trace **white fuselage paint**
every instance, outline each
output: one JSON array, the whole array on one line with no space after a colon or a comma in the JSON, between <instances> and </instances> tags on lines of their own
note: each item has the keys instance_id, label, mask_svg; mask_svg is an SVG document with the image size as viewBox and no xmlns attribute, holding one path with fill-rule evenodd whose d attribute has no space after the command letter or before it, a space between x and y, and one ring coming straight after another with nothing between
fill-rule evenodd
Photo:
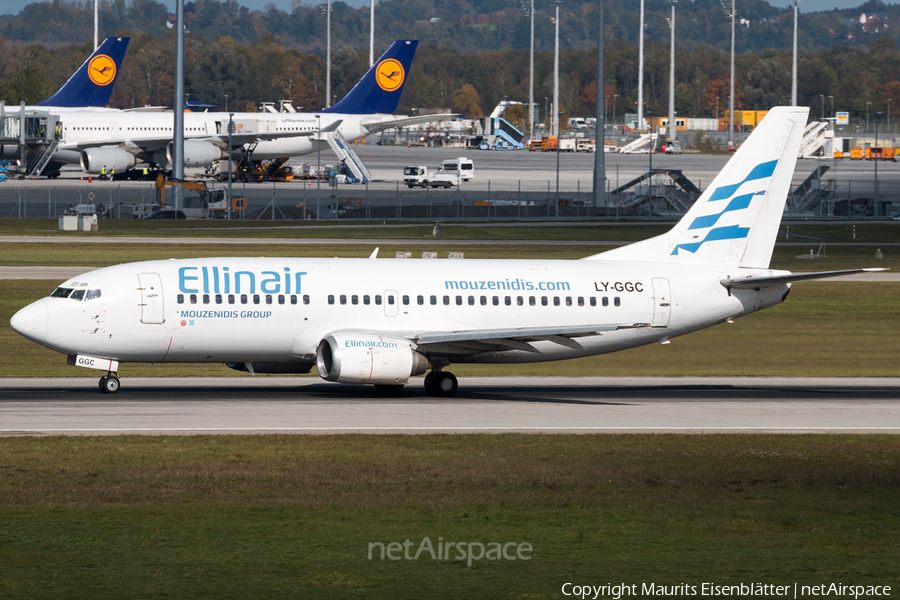
<instances>
[{"instance_id":1,"label":"white fuselage paint","mask_svg":"<svg viewBox=\"0 0 900 600\"><path fill-rule=\"evenodd\" d=\"M322 337L335 332L373 332L413 340L419 333L533 327L601 326L605 324L634 324L638 327L574 338L583 350L550 341L530 342L539 353L522 350L489 351L450 358L454 362L540 362L606 353L669 339L780 303L790 285L728 291L720 282L722 278L775 273L766 269L617 262L513 260L454 260L247 258L218 258L140 262L104 268L74 278L76 289L101 289L102 297L78 302L67 298L44 298L27 309L48 317L46 331L28 337L67 355L81 354L127 362L280 362L311 360ZM162 289L150 300L148 282L158 281Z\"/></svg>"},{"instance_id":2,"label":"white fuselage paint","mask_svg":"<svg viewBox=\"0 0 900 600\"><path fill-rule=\"evenodd\" d=\"M108 110L104 111L72 111L61 114L62 139L53 159L66 164L79 164L82 149L110 146L121 147L137 155L144 155L139 149L147 145L156 145L163 153L167 142L172 141L174 120L172 112L135 112ZM271 160L287 156L298 156L329 148L328 142L318 142L314 139L320 130L328 130L335 122L340 121L337 131L349 142L363 138L372 131L363 126L396 119L395 115L385 114L352 115L344 114L319 113L320 119L315 118L317 113L234 113L233 120L238 124L250 122L267 122L267 133L283 132L285 137L260 141L252 153L255 160ZM216 137L227 142L228 113L186 112L184 116L184 138L205 140ZM17 147L8 145L4 151L13 152ZM233 154L237 159L243 152L238 148Z\"/></svg>"}]
</instances>

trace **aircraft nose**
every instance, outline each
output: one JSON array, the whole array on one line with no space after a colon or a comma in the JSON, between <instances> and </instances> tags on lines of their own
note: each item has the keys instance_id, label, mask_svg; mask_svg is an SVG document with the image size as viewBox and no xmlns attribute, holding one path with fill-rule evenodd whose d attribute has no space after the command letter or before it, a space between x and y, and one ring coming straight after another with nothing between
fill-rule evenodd
<instances>
[{"instance_id":1,"label":"aircraft nose","mask_svg":"<svg viewBox=\"0 0 900 600\"><path fill-rule=\"evenodd\" d=\"M31 304L20 310L12 316L10 323L11 327L19 334L29 339L38 343L42 343L46 340L48 332L49 312L45 298Z\"/></svg>"}]
</instances>

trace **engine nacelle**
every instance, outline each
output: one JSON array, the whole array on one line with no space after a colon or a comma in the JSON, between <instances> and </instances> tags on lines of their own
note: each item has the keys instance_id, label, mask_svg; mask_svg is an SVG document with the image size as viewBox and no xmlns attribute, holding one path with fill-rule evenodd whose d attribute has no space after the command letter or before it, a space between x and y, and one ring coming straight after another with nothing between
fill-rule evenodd
<instances>
[{"instance_id":1,"label":"engine nacelle","mask_svg":"<svg viewBox=\"0 0 900 600\"><path fill-rule=\"evenodd\" d=\"M80 161L81 166L84 172L91 174L101 174L104 165L108 174L114 169L120 174L135 166L136 160L134 156L128 152L120 148L112 147L100 147L87 149L81 152Z\"/></svg>"},{"instance_id":2,"label":"engine nacelle","mask_svg":"<svg viewBox=\"0 0 900 600\"><path fill-rule=\"evenodd\" d=\"M414 351L407 340L386 337L374 334L352 333L347 332L331 334L322 339L317 347L316 362L319 376L326 380L347 383L394 385L404 384L413 376L423 374L429 367L427 359L422 355Z\"/></svg>"},{"instance_id":3,"label":"engine nacelle","mask_svg":"<svg viewBox=\"0 0 900 600\"><path fill-rule=\"evenodd\" d=\"M227 157L224 150L209 142L194 140L184 140L184 166L191 167L198 167L207 166L214 161ZM167 146L166 154L168 162L173 163L173 144L171 141Z\"/></svg>"}]
</instances>

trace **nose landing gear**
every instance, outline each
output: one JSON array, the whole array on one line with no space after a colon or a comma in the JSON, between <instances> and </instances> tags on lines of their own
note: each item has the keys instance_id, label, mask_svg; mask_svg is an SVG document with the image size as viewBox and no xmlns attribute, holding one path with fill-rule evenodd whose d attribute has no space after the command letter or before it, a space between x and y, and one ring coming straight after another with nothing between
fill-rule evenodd
<instances>
[{"instance_id":1,"label":"nose landing gear","mask_svg":"<svg viewBox=\"0 0 900 600\"><path fill-rule=\"evenodd\" d=\"M454 396L458 388L458 382L456 377L450 372L433 370L426 375L424 383L425 389L429 395L439 397L449 397Z\"/></svg>"},{"instance_id":2,"label":"nose landing gear","mask_svg":"<svg viewBox=\"0 0 900 600\"><path fill-rule=\"evenodd\" d=\"M120 388L120 382L117 373L109 372L108 375L101 377L99 381L99 390L105 393L117 393Z\"/></svg>"}]
</instances>

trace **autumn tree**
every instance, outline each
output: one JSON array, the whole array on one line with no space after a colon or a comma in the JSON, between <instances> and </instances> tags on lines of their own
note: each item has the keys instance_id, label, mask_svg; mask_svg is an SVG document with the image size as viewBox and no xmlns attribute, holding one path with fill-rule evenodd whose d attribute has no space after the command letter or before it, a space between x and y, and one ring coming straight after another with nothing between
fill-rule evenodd
<instances>
[{"instance_id":1,"label":"autumn tree","mask_svg":"<svg viewBox=\"0 0 900 600\"><path fill-rule=\"evenodd\" d=\"M468 118L480 118L483 114L480 96L475 88L470 84L465 84L454 92L452 98L452 108L454 112L457 112Z\"/></svg>"}]
</instances>

